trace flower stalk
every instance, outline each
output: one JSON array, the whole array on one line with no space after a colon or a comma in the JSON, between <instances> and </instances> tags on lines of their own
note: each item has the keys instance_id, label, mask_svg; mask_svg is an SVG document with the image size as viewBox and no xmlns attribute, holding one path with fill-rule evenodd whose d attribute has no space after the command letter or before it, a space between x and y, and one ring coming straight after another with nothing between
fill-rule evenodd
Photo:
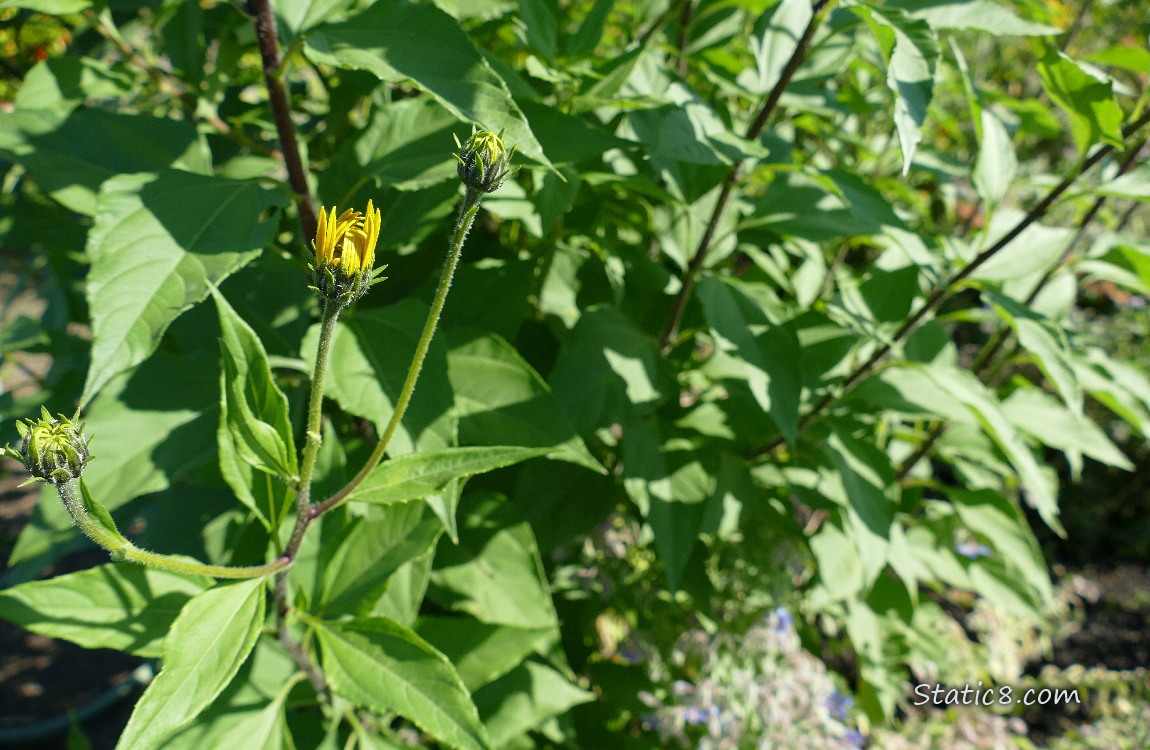
<instances>
[{"instance_id":1,"label":"flower stalk","mask_svg":"<svg viewBox=\"0 0 1150 750\"><path fill-rule=\"evenodd\" d=\"M474 130L464 144L455 139L460 151L455 154L458 175L465 188L448 252L428 315L390 420L370 456L356 476L335 494L312 509L312 516L316 517L342 504L382 460L410 402L445 304L466 238L474 222L482 197L499 189L510 175L509 163L517 147L506 148L501 133Z\"/></svg>"}]
</instances>

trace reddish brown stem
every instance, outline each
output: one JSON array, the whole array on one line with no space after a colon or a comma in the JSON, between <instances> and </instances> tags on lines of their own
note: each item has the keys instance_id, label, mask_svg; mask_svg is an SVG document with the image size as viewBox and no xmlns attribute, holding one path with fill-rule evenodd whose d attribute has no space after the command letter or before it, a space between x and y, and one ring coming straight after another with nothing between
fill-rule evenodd
<instances>
[{"instance_id":1,"label":"reddish brown stem","mask_svg":"<svg viewBox=\"0 0 1150 750\"><path fill-rule=\"evenodd\" d=\"M315 236L317 224L316 213L307 180L307 169L302 159L294 126L291 117L290 102L285 88L279 76L281 62L278 45L275 17L268 0L249 0L248 8L253 18L271 110L276 126L283 159L289 178L289 183L296 195L303 240L306 244L307 238Z\"/></svg>"}]
</instances>

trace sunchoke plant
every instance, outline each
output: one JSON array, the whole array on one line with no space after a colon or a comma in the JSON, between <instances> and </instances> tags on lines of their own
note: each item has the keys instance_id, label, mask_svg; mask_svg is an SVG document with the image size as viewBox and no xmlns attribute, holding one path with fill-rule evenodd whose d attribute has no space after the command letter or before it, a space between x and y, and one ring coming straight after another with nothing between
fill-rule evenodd
<instances>
[{"instance_id":1,"label":"sunchoke plant","mask_svg":"<svg viewBox=\"0 0 1150 750\"><path fill-rule=\"evenodd\" d=\"M1137 351L1097 332L1099 310L1143 327L1150 286L1149 171L1139 157L1150 126L1146 18L1119 2L1080 11L1053 0L249 0L13 0L0 8L7 59L0 109L2 308L0 423L7 472L26 473L41 495L31 520L5 551L0 617L38 634L130 653L155 668L116 746L125 750L208 748L861 747L908 704L908 681L1009 681L990 659L947 659L942 632L981 652L955 618L980 605L1040 624L1058 604L1036 534L1061 535L1059 489L1089 469L1118 474L1146 462L1150 385ZM58 565L95 544L109 553L102 565L61 574ZM1108 40L1093 31L1092 12L1132 35Z\"/></svg>"}]
</instances>

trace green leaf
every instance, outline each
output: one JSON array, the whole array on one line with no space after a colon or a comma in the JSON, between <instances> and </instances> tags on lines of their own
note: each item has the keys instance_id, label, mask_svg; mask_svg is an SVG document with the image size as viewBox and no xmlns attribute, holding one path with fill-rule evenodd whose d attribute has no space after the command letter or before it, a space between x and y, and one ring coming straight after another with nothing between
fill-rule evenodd
<instances>
[{"instance_id":1,"label":"green leaf","mask_svg":"<svg viewBox=\"0 0 1150 750\"><path fill-rule=\"evenodd\" d=\"M1081 453L1107 465L1133 472L1135 467L1121 450L1109 439L1104 431L1080 413L1074 413L1045 393L1033 388L1019 388L1009 395L1002 405L1003 411L1009 420L1023 432L1046 445L1066 452L1072 466L1081 464L1080 458L1076 460L1073 455Z\"/></svg>"},{"instance_id":2,"label":"green leaf","mask_svg":"<svg viewBox=\"0 0 1150 750\"><path fill-rule=\"evenodd\" d=\"M408 626L414 623L423 604L429 583L434 555L430 554L410 561L401 566L390 578L385 592L371 612L372 615L382 616Z\"/></svg>"},{"instance_id":3,"label":"green leaf","mask_svg":"<svg viewBox=\"0 0 1150 750\"><path fill-rule=\"evenodd\" d=\"M202 750L206 748L241 748L253 750L294 750L283 707L294 687L304 678L289 655L269 638L258 642L251 655L228 686L207 709L200 714L196 721L165 741L163 750Z\"/></svg>"},{"instance_id":4,"label":"green leaf","mask_svg":"<svg viewBox=\"0 0 1150 750\"><path fill-rule=\"evenodd\" d=\"M545 720L564 714L574 706L594 700L594 695L577 687L556 670L534 661L528 661L475 693L475 701L488 731L492 744L497 747L508 747L512 739L540 726Z\"/></svg>"},{"instance_id":5,"label":"green leaf","mask_svg":"<svg viewBox=\"0 0 1150 750\"><path fill-rule=\"evenodd\" d=\"M564 341L549 380L557 400L570 417L578 433L583 434L614 424L625 424L649 413L659 406L674 389L674 383L653 339L638 329L633 322L614 308L604 306L585 310Z\"/></svg>"},{"instance_id":6,"label":"green leaf","mask_svg":"<svg viewBox=\"0 0 1150 750\"><path fill-rule=\"evenodd\" d=\"M1101 65L1114 67L1143 75L1150 74L1150 51L1143 47L1135 46L1134 40L1127 40L1127 43L1121 43L1110 46L1098 52L1091 54L1086 58L1089 62Z\"/></svg>"},{"instance_id":7,"label":"green leaf","mask_svg":"<svg viewBox=\"0 0 1150 750\"><path fill-rule=\"evenodd\" d=\"M352 176L360 182L373 178L376 185L404 191L415 190L457 178L456 161L444 157L444 149L453 147L453 132L463 141L468 134L454 115L430 97L418 97L393 102L376 110L373 118L364 131L338 151L332 165L338 177L346 179ZM321 179L321 187L337 205L347 205L354 191L334 180ZM391 236L388 226L392 204L379 202L383 219L381 240ZM331 194L332 190L341 190L343 194Z\"/></svg>"},{"instance_id":8,"label":"green leaf","mask_svg":"<svg viewBox=\"0 0 1150 750\"><path fill-rule=\"evenodd\" d=\"M382 595L392 574L408 561L427 555L433 550L442 530L442 525L433 517L426 515L423 504L409 503L381 509L365 518L352 517L336 539L324 539L321 549L316 582L309 611L314 614L334 617L345 614L362 615L369 613Z\"/></svg>"},{"instance_id":9,"label":"green leaf","mask_svg":"<svg viewBox=\"0 0 1150 750\"><path fill-rule=\"evenodd\" d=\"M315 629L322 651L323 669L334 691L357 705L380 711L399 713L445 745L463 750L486 750L491 747L470 696L452 665L445 657L412 631L384 618L363 618L335 623L306 617L305 621Z\"/></svg>"},{"instance_id":10,"label":"green leaf","mask_svg":"<svg viewBox=\"0 0 1150 750\"><path fill-rule=\"evenodd\" d=\"M331 348L326 392L346 412L370 420L381 433L391 416L428 311L427 305L410 298L396 305L370 310L355 310L338 325ZM429 348L415 394L389 449L392 455L410 453L416 449L435 450L447 448L454 443L455 419L451 413L452 391L447 376L448 366L441 337L436 337ZM305 359L312 359L318 343L318 323L308 333L301 347Z\"/></svg>"},{"instance_id":11,"label":"green leaf","mask_svg":"<svg viewBox=\"0 0 1150 750\"><path fill-rule=\"evenodd\" d=\"M855 10L866 20L878 42L887 66L887 85L895 96L894 118L903 157L903 175L907 174L918 144L922 140L921 127L925 120L932 97L935 70L940 56L936 36L927 21L915 19L899 9L883 6L861 6Z\"/></svg>"},{"instance_id":12,"label":"green leaf","mask_svg":"<svg viewBox=\"0 0 1150 750\"><path fill-rule=\"evenodd\" d=\"M158 171L170 167L205 174L211 170L210 155L205 142L190 122L111 112L99 109L81 109L61 120L61 112L53 110L28 110L0 113L0 154L26 167L43 189L68 208L88 216L104 213L98 204L97 194L106 180L125 173Z\"/></svg>"},{"instance_id":13,"label":"green leaf","mask_svg":"<svg viewBox=\"0 0 1150 750\"><path fill-rule=\"evenodd\" d=\"M624 486L628 494L639 509L653 532L655 548L666 567L669 588L675 591L699 538L721 495L717 491L716 467L712 457L683 445L665 444L653 418L631 425L625 430L622 443Z\"/></svg>"},{"instance_id":14,"label":"green leaf","mask_svg":"<svg viewBox=\"0 0 1150 750\"><path fill-rule=\"evenodd\" d=\"M998 313L1015 332L1023 348L1033 356L1037 365L1050 381L1073 414L1081 416L1083 408L1083 393L1073 369L1069 343L1065 331L1034 311L1003 295L986 290L982 292Z\"/></svg>"},{"instance_id":15,"label":"green leaf","mask_svg":"<svg viewBox=\"0 0 1150 750\"><path fill-rule=\"evenodd\" d=\"M252 579L218 586L197 596L185 605L164 643L162 671L141 697L117 745L118 750L144 750L163 747L165 739L177 730L191 723L226 687L248 657L258 638L263 626L266 597L264 579Z\"/></svg>"},{"instance_id":16,"label":"green leaf","mask_svg":"<svg viewBox=\"0 0 1150 750\"><path fill-rule=\"evenodd\" d=\"M793 55L812 17L812 4L807 0L782 0L766 11L756 20L750 43L751 50L755 60L757 76L750 85L749 76L741 76L740 80L752 94L764 95L771 91L780 79L783 70Z\"/></svg>"},{"instance_id":17,"label":"green leaf","mask_svg":"<svg viewBox=\"0 0 1150 750\"><path fill-rule=\"evenodd\" d=\"M821 596L833 601L849 600L857 597L866 587L864 564L850 534L846 533L841 526L841 521L835 519L827 521L809 540L810 548L815 560L822 590L812 597L815 601Z\"/></svg>"},{"instance_id":18,"label":"green leaf","mask_svg":"<svg viewBox=\"0 0 1150 750\"><path fill-rule=\"evenodd\" d=\"M531 629L554 629L557 625L557 617L535 540L529 524L518 519L515 509L501 497L488 495L464 499L464 513L457 545L442 538L436 556L429 596L443 607L468 613L482 622Z\"/></svg>"},{"instance_id":19,"label":"green leaf","mask_svg":"<svg viewBox=\"0 0 1150 750\"><path fill-rule=\"evenodd\" d=\"M837 471L836 479L841 482L846 499L849 503L847 515L852 531L851 535L863 563L867 585L872 585L888 561L892 527L897 500L897 481L886 454L878 448L847 437L836 432L831 435L823 449Z\"/></svg>"},{"instance_id":20,"label":"green leaf","mask_svg":"<svg viewBox=\"0 0 1150 750\"><path fill-rule=\"evenodd\" d=\"M585 118L573 116L537 101L523 100L520 105L549 158L555 163L579 163L598 160L610 149L634 147L634 143L617 136Z\"/></svg>"},{"instance_id":21,"label":"green leaf","mask_svg":"<svg viewBox=\"0 0 1150 750\"><path fill-rule=\"evenodd\" d=\"M1045 523L1060 536L1065 534L1058 519L1057 494L1042 474L1037 460L1006 418L992 393L970 372L949 367L931 366L922 370L936 386L974 414L985 433L994 441L1007 457L1017 473L1022 486L1027 490L1031 502Z\"/></svg>"},{"instance_id":22,"label":"green leaf","mask_svg":"<svg viewBox=\"0 0 1150 750\"><path fill-rule=\"evenodd\" d=\"M569 41L569 55L576 56L592 55L597 47L602 37L607 18L614 5L614 0L595 0L595 3L584 18L579 28Z\"/></svg>"},{"instance_id":23,"label":"green leaf","mask_svg":"<svg viewBox=\"0 0 1150 750\"><path fill-rule=\"evenodd\" d=\"M542 54L548 63L554 63L559 49L558 39L559 29L553 0L519 0L519 20L530 47Z\"/></svg>"},{"instance_id":24,"label":"green leaf","mask_svg":"<svg viewBox=\"0 0 1150 750\"><path fill-rule=\"evenodd\" d=\"M953 0L930 4L926 7L918 0L901 0L893 4L905 8L912 17L927 21L934 28L940 30L975 30L998 36L1054 36L1063 32L1056 27L1025 20L1017 16L1009 7L994 0Z\"/></svg>"},{"instance_id":25,"label":"green leaf","mask_svg":"<svg viewBox=\"0 0 1150 750\"><path fill-rule=\"evenodd\" d=\"M101 190L95 224L89 236L88 252L91 263L87 294L92 316L93 342L91 364L81 401L87 403L117 373L139 364L154 351L164 331L176 317L205 298L211 288L256 257L274 235L277 222L260 219L268 207L286 203L285 195L251 183L171 171L158 174L124 175L109 180Z\"/></svg>"},{"instance_id":26,"label":"green leaf","mask_svg":"<svg viewBox=\"0 0 1150 750\"><path fill-rule=\"evenodd\" d=\"M512 465L546 453L548 449L503 446L454 448L438 451L404 455L382 462L349 496L349 500L380 505L408 502L440 493L453 481Z\"/></svg>"},{"instance_id":27,"label":"green leaf","mask_svg":"<svg viewBox=\"0 0 1150 750\"><path fill-rule=\"evenodd\" d=\"M1145 201L1150 200L1150 165L1140 164L1125 174L1120 175L1091 189L1091 192L1096 194Z\"/></svg>"},{"instance_id":28,"label":"green leaf","mask_svg":"<svg viewBox=\"0 0 1150 750\"><path fill-rule=\"evenodd\" d=\"M211 584L210 579L158 570L129 564L106 564L97 567L40 581L29 582L0 591L0 617L39 635L67 640L87 648L110 648L149 658L160 657L162 643L185 604Z\"/></svg>"},{"instance_id":29,"label":"green leaf","mask_svg":"<svg viewBox=\"0 0 1150 750\"><path fill-rule=\"evenodd\" d=\"M1001 120L988 109L982 108L981 113L981 139L979 152L972 175L973 183L979 195L988 205L991 210L999 204L1006 193L1017 170L1017 161L1010 137Z\"/></svg>"},{"instance_id":30,"label":"green leaf","mask_svg":"<svg viewBox=\"0 0 1150 750\"><path fill-rule=\"evenodd\" d=\"M1101 78L1086 69L1052 45L1047 47L1045 56L1038 62L1038 72L1048 95L1068 116L1076 147L1081 155L1085 155L1091 146L1099 142L1121 147L1123 143L1121 129L1123 118L1122 112L1114 98L1111 80Z\"/></svg>"},{"instance_id":31,"label":"green leaf","mask_svg":"<svg viewBox=\"0 0 1150 750\"><path fill-rule=\"evenodd\" d=\"M1000 577L1013 584L1021 580L1035 595L1037 607L1053 603L1054 595L1046 565L1040 549L1021 510L1007 498L990 490L972 491L949 489L947 492L962 523L972 532L988 542L994 551L993 561L1004 567L1007 575ZM978 577L974 576L977 587Z\"/></svg>"},{"instance_id":32,"label":"green leaf","mask_svg":"<svg viewBox=\"0 0 1150 750\"><path fill-rule=\"evenodd\" d=\"M374 3L366 10L342 23L326 24L308 34L305 41L308 55L316 62L369 71L388 83L412 83L435 98L457 117L494 131L505 130L505 140L510 144L518 144L520 152L548 166L549 162L502 79L495 73L454 19L433 5L412 3L407 0L383 0ZM446 159L451 149L446 144L443 151Z\"/></svg>"},{"instance_id":33,"label":"green leaf","mask_svg":"<svg viewBox=\"0 0 1150 750\"><path fill-rule=\"evenodd\" d=\"M758 304L741 289L738 282L704 274L699 282L697 294L703 306L704 316L716 341L715 367L731 376L745 379L756 401L768 413L790 443L796 439L802 380L800 363L801 352L795 332L786 326L772 324Z\"/></svg>"},{"instance_id":34,"label":"green leaf","mask_svg":"<svg viewBox=\"0 0 1150 750\"><path fill-rule=\"evenodd\" d=\"M971 279L990 281L1009 281L1045 270L1060 259L1073 230L1061 227L1050 227L1034 221L1004 248L972 273ZM1023 215L1019 210L1002 208L993 214L981 246L987 248L1014 228ZM974 256L973 247L969 257Z\"/></svg>"},{"instance_id":35,"label":"green leaf","mask_svg":"<svg viewBox=\"0 0 1150 750\"><path fill-rule=\"evenodd\" d=\"M448 375L455 394L456 412L459 417L460 441L465 443L548 448L549 457L570 461L598 471L604 470L576 434L547 385L529 364L502 338L491 334L464 339L458 331L449 331Z\"/></svg>"},{"instance_id":36,"label":"green leaf","mask_svg":"<svg viewBox=\"0 0 1150 750\"><path fill-rule=\"evenodd\" d=\"M62 15L76 13L91 7L91 0L0 0L0 9L15 8L22 8L35 12L56 15Z\"/></svg>"},{"instance_id":37,"label":"green leaf","mask_svg":"<svg viewBox=\"0 0 1150 750\"><path fill-rule=\"evenodd\" d=\"M311 28L335 14L345 11L354 4L349 0L270 0L277 18L293 32L298 33Z\"/></svg>"},{"instance_id":38,"label":"green leaf","mask_svg":"<svg viewBox=\"0 0 1150 750\"><path fill-rule=\"evenodd\" d=\"M730 165L744 158L760 158L767 155L767 151L756 142L748 141L734 134L706 101L681 84L673 84L666 96L671 102L661 107L632 111L627 118L651 159L664 165L676 162L701 165Z\"/></svg>"},{"instance_id":39,"label":"green leaf","mask_svg":"<svg viewBox=\"0 0 1150 750\"><path fill-rule=\"evenodd\" d=\"M448 657L454 665L467 688L473 691L499 678L519 664L529 655L553 640L553 629L527 629L480 622L471 618L441 617L423 617L418 621L417 632Z\"/></svg>"},{"instance_id":40,"label":"green leaf","mask_svg":"<svg viewBox=\"0 0 1150 750\"><path fill-rule=\"evenodd\" d=\"M274 380L262 343L251 327L246 324L218 291L213 289L212 293L220 320L222 365L221 380L221 421L226 424L231 438L231 449L250 466L289 482L298 470L287 399ZM275 513L257 506L250 489L240 487L236 493L262 520L266 521Z\"/></svg>"},{"instance_id":41,"label":"green leaf","mask_svg":"<svg viewBox=\"0 0 1150 750\"><path fill-rule=\"evenodd\" d=\"M131 84L129 77L115 70L106 63L94 58L73 56L52 57L35 65L26 75L23 83L13 100L17 109L59 112L68 112L88 99L103 99L116 98L128 95Z\"/></svg>"}]
</instances>

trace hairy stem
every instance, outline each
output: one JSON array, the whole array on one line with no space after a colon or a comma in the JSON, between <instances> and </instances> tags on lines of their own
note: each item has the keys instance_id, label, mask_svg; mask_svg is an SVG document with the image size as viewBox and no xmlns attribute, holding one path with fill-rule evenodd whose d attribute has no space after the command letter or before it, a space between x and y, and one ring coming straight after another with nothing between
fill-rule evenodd
<instances>
[{"instance_id":1,"label":"hairy stem","mask_svg":"<svg viewBox=\"0 0 1150 750\"><path fill-rule=\"evenodd\" d=\"M321 515L342 503L367 477L383 458L409 404L447 297L466 237L473 223L479 207L481 193L468 187L461 204L451 244L428 315L391 418L372 453L358 474L334 495L315 507L313 511L314 516Z\"/></svg>"},{"instance_id":2,"label":"hairy stem","mask_svg":"<svg viewBox=\"0 0 1150 750\"><path fill-rule=\"evenodd\" d=\"M311 385L304 447L302 455L296 502L297 508L296 521L284 554L285 559L294 560L313 515L311 505L311 486L315 463L322 437L322 407L325 377L337 321L343 307L337 302L324 300L319 338ZM287 573L277 576L275 591L275 599L277 606L277 632L282 639L286 633L284 619L288 609L287 594Z\"/></svg>"},{"instance_id":3,"label":"hairy stem","mask_svg":"<svg viewBox=\"0 0 1150 750\"><path fill-rule=\"evenodd\" d=\"M672 305L671 313L660 338L660 348L665 353L672 347L678 336L679 329L686 306L713 242L719 224L728 204L734 188L742 179L745 160L737 160L721 185L718 198L701 240L684 273L679 291ZM821 23L830 4L830 0L820 0L814 7L811 19L790 58L781 73L778 81L769 93L759 111L744 135L746 140L756 140L775 111L782 96L794 75L805 58L816 30Z\"/></svg>"},{"instance_id":4,"label":"hairy stem","mask_svg":"<svg viewBox=\"0 0 1150 750\"><path fill-rule=\"evenodd\" d=\"M280 77L281 62L278 45L275 18L269 0L249 0L248 9L253 18L270 104L277 131L284 163L288 173L290 184L296 195L303 238L315 237L317 222L316 214L307 180L307 169L303 162L291 114L289 99Z\"/></svg>"},{"instance_id":5,"label":"hairy stem","mask_svg":"<svg viewBox=\"0 0 1150 750\"><path fill-rule=\"evenodd\" d=\"M123 550L121 559L150 567L183 573L196 574L225 579L238 579L264 577L286 569L292 562L284 556L271 563L258 566L223 566L209 565L176 557L154 553L130 545L127 549Z\"/></svg>"},{"instance_id":6,"label":"hairy stem","mask_svg":"<svg viewBox=\"0 0 1150 750\"><path fill-rule=\"evenodd\" d=\"M221 566L205 564L191 559L154 553L136 547L111 527L109 518L107 526L93 517L93 513L106 514L105 510L94 503L95 508L90 508L84 497L85 491L79 478L55 484L57 491L66 509L78 528L93 541L111 554L113 560L131 562L169 571L230 579L253 578L269 575L290 565L290 560L279 558L275 562L258 566Z\"/></svg>"},{"instance_id":7,"label":"hairy stem","mask_svg":"<svg viewBox=\"0 0 1150 750\"><path fill-rule=\"evenodd\" d=\"M342 307L338 302L324 301L316 358L311 383L304 448L302 454L297 501L297 514L296 523L285 551L286 556L293 559L300 545L307 526L313 516L311 505L311 485L315 464L322 438L322 408L324 387L332 342Z\"/></svg>"}]
</instances>

